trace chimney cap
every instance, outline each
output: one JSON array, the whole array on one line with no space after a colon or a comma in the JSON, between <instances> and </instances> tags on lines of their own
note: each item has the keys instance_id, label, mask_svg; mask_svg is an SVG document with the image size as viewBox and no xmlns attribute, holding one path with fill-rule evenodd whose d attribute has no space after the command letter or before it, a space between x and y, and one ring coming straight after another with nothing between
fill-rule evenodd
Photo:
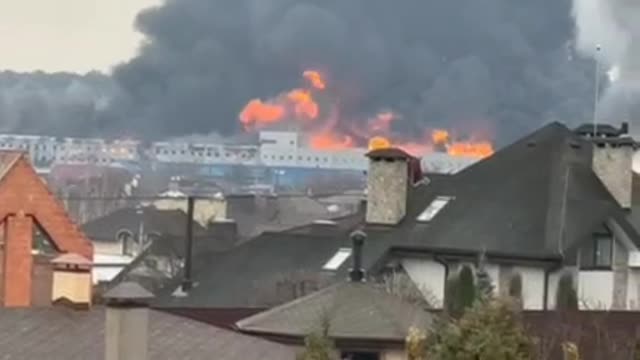
<instances>
[{"instance_id":1,"label":"chimney cap","mask_svg":"<svg viewBox=\"0 0 640 360\"><path fill-rule=\"evenodd\" d=\"M66 253L51 260L51 263L57 265L70 265L87 266L91 266L92 262L84 257L78 254L74 253Z\"/></svg>"},{"instance_id":2,"label":"chimney cap","mask_svg":"<svg viewBox=\"0 0 640 360\"><path fill-rule=\"evenodd\" d=\"M413 158L413 156L401 149L397 148L384 148L380 149L377 149L370 151L366 154L367 157L372 158L398 159L409 159Z\"/></svg>"},{"instance_id":3,"label":"chimney cap","mask_svg":"<svg viewBox=\"0 0 640 360\"><path fill-rule=\"evenodd\" d=\"M106 292L103 297L107 302L108 305L126 304L133 305L137 304L141 305L145 305L154 298L153 294L135 282L131 282L122 282Z\"/></svg>"}]
</instances>

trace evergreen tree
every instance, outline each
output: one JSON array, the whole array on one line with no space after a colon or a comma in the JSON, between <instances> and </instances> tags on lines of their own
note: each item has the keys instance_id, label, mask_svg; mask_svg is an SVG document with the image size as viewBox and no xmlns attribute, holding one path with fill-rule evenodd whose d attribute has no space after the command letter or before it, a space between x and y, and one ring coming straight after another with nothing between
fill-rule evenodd
<instances>
[{"instance_id":1,"label":"evergreen tree","mask_svg":"<svg viewBox=\"0 0 640 360\"><path fill-rule=\"evenodd\" d=\"M525 332L516 306L509 299L490 299L486 301L478 301L458 320L453 320L440 327L436 327L430 334L427 344L427 359L434 360L529 360L533 359L534 345L531 339Z\"/></svg>"},{"instance_id":2,"label":"evergreen tree","mask_svg":"<svg viewBox=\"0 0 640 360\"><path fill-rule=\"evenodd\" d=\"M573 282L573 277L571 273L566 272L560 277L556 294L556 309L561 310L578 310L578 300L576 291Z\"/></svg>"},{"instance_id":3,"label":"evergreen tree","mask_svg":"<svg viewBox=\"0 0 640 360\"><path fill-rule=\"evenodd\" d=\"M427 349L426 345L427 335L424 330L413 327L411 327L408 333L405 344L405 348L407 355L407 360L426 360L426 349Z\"/></svg>"},{"instance_id":4,"label":"evergreen tree","mask_svg":"<svg viewBox=\"0 0 640 360\"><path fill-rule=\"evenodd\" d=\"M337 360L337 351L334 343L329 337L329 325L327 319L323 319L320 330L313 332L306 337L304 341L305 346L303 352L297 356L297 360Z\"/></svg>"},{"instance_id":5,"label":"evergreen tree","mask_svg":"<svg viewBox=\"0 0 640 360\"><path fill-rule=\"evenodd\" d=\"M493 297L494 287L490 276L486 270L486 259L485 254L486 253L482 252L479 257L478 261L477 272L477 296L480 301L485 301L490 299Z\"/></svg>"},{"instance_id":6,"label":"evergreen tree","mask_svg":"<svg viewBox=\"0 0 640 360\"><path fill-rule=\"evenodd\" d=\"M464 312L468 308L473 305L473 304L476 299L476 290L473 273L472 269L468 265L463 265L458 274L451 277L451 279L447 282L448 288L446 292L448 295L445 301L447 311L449 315L455 318L459 318Z\"/></svg>"},{"instance_id":7,"label":"evergreen tree","mask_svg":"<svg viewBox=\"0 0 640 360\"><path fill-rule=\"evenodd\" d=\"M522 303L522 278L520 274L518 273L514 273L510 279L509 284L508 291L508 295L520 303Z\"/></svg>"}]
</instances>

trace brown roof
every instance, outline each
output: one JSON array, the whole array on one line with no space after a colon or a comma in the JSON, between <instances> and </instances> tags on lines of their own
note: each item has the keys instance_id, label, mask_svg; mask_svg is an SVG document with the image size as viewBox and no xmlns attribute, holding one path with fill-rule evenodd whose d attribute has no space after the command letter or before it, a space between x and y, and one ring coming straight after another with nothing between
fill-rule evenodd
<instances>
[{"instance_id":1,"label":"brown roof","mask_svg":"<svg viewBox=\"0 0 640 360\"><path fill-rule=\"evenodd\" d=\"M105 313L104 308L98 307L88 311L76 311L65 308L55 307L51 308L0 308L0 347L2 351L1 359L32 359L71 360L104 359L104 331ZM221 329L199 322L157 311L150 310L150 321L149 358L156 360L170 360L181 359L188 360L205 359L228 360L292 360L296 357L293 349L283 345Z\"/></svg>"},{"instance_id":2,"label":"brown roof","mask_svg":"<svg viewBox=\"0 0 640 360\"><path fill-rule=\"evenodd\" d=\"M7 172L23 154L22 152L12 151L0 151L0 180Z\"/></svg>"}]
</instances>

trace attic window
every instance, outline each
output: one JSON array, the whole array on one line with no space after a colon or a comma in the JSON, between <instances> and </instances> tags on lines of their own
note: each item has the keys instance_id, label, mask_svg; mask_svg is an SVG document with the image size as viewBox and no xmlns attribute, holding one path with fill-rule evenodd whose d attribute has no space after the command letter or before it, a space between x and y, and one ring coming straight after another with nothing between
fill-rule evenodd
<instances>
[{"instance_id":1,"label":"attic window","mask_svg":"<svg viewBox=\"0 0 640 360\"><path fill-rule=\"evenodd\" d=\"M349 248L340 248L335 254L323 267L324 270L329 270L334 271L338 269L345 261L351 254L352 250Z\"/></svg>"},{"instance_id":2,"label":"attic window","mask_svg":"<svg viewBox=\"0 0 640 360\"><path fill-rule=\"evenodd\" d=\"M427 206L423 212L418 215L417 220L423 222L427 222L432 220L444 207L452 198L448 196L438 196Z\"/></svg>"}]
</instances>

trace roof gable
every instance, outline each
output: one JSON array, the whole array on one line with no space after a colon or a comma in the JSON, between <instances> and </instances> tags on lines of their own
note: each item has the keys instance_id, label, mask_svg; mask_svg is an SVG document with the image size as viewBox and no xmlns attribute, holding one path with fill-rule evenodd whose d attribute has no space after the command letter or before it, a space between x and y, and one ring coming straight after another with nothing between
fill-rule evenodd
<instances>
[{"instance_id":1,"label":"roof gable","mask_svg":"<svg viewBox=\"0 0 640 360\"><path fill-rule=\"evenodd\" d=\"M74 252L90 260L94 259L92 245L71 219L62 205L49 189L45 182L41 179L24 154L12 152L0 152L0 167L3 171L0 180L0 217L1 221L13 214L20 214L33 217L40 227L45 231L55 247L62 252Z\"/></svg>"}]
</instances>

